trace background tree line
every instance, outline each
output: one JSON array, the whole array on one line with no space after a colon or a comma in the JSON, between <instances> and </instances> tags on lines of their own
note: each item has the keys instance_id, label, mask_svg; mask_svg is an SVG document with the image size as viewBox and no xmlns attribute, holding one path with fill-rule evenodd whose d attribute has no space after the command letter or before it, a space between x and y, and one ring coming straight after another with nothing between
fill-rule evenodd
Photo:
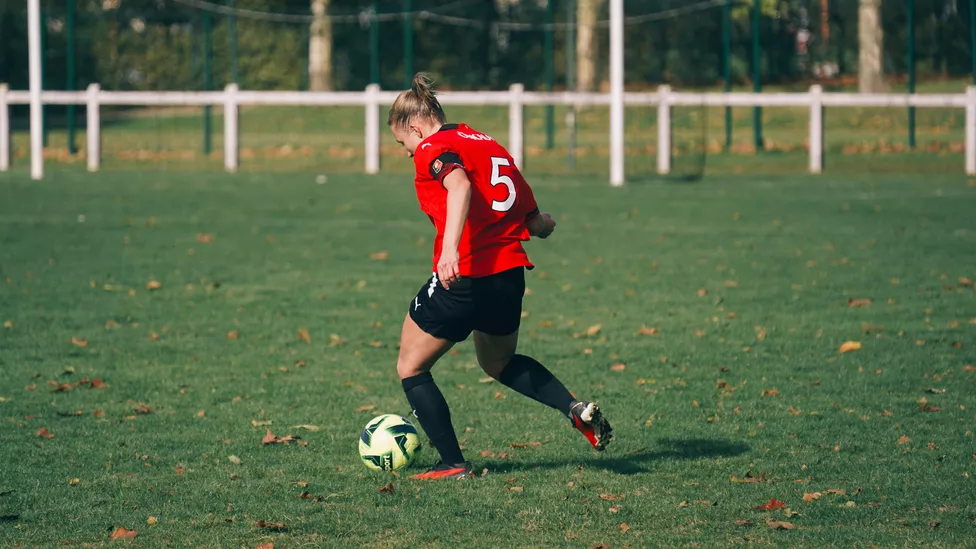
<instances>
[{"instance_id":1,"label":"background tree line","mask_svg":"<svg viewBox=\"0 0 976 549\"><path fill-rule=\"evenodd\" d=\"M106 89L127 90L202 89L204 84L205 16L202 9L171 0L76 0L76 90L96 81ZM501 89L519 81L529 89L544 88L546 0L413 0L414 10L432 10L439 18L414 17L414 69L434 72L441 86L456 89ZM245 89L309 89L316 67L310 69L309 40L324 33L311 24L312 4L321 3L330 16L354 16L355 22L333 21L325 27L328 66L321 87L360 91L370 80L370 20L361 17L375 4L372 0L235 0L236 8L306 17L300 22L277 22L238 16L236 20L238 83ZM764 82L804 85L815 75L856 75L858 71L858 0L762 0L760 60ZM626 25L626 82L632 86L666 83L682 87L718 85L723 74L722 7L713 7L665 19ZM968 3L964 0L916 0L917 69L920 76L961 76L971 74ZM606 0L552 0L556 23L564 23L571 11L576 19L575 70L582 88L596 88L607 78L608 29L592 22L608 19ZM0 81L24 90L28 85L26 1L0 2ZM65 0L43 0L45 88L65 89L67 11ZM905 74L907 59L907 0L885 0L880 8L883 36L883 71L888 76ZM379 77L383 89L400 89L404 82L403 20L379 21ZM750 6L736 5L732 10L731 74L735 83L748 83L752 72ZM231 80L229 17L216 13L212 17L212 85L218 90ZM699 4L698 0L626 0L626 16L636 16ZM567 30L561 27L553 32L556 89L566 88ZM401 0L377 0L379 14L403 11ZM510 22L531 24L533 30L511 30L498 25ZM230 0L211 0L226 5Z\"/></svg>"}]
</instances>

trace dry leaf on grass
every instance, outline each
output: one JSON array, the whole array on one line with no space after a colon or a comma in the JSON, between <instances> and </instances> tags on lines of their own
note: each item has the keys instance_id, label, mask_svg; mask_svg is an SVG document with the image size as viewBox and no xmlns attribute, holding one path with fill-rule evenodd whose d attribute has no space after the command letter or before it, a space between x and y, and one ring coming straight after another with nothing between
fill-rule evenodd
<instances>
[{"instance_id":1,"label":"dry leaf on grass","mask_svg":"<svg viewBox=\"0 0 976 549\"><path fill-rule=\"evenodd\" d=\"M872 300L869 298L862 298L860 299L850 298L848 303L849 307L855 308L858 307L863 307L868 306L872 304Z\"/></svg>"},{"instance_id":2,"label":"dry leaf on grass","mask_svg":"<svg viewBox=\"0 0 976 549\"><path fill-rule=\"evenodd\" d=\"M287 530L286 524L276 523L272 523L261 520L254 523L257 527L273 531L283 531Z\"/></svg>"},{"instance_id":3,"label":"dry leaf on grass","mask_svg":"<svg viewBox=\"0 0 976 549\"><path fill-rule=\"evenodd\" d=\"M50 433L46 428L42 426L36 433L37 438L38 437L49 438L53 438L54 434Z\"/></svg>"},{"instance_id":4,"label":"dry leaf on grass","mask_svg":"<svg viewBox=\"0 0 976 549\"><path fill-rule=\"evenodd\" d=\"M152 280L147 283L146 289L151 291L154 290L160 289L162 285L159 281L153 280Z\"/></svg>"},{"instance_id":5,"label":"dry leaf on grass","mask_svg":"<svg viewBox=\"0 0 976 549\"><path fill-rule=\"evenodd\" d=\"M618 372L623 371L626 369L626 365L622 363L617 363L612 365L610 368L613 371Z\"/></svg>"},{"instance_id":6,"label":"dry leaf on grass","mask_svg":"<svg viewBox=\"0 0 976 549\"><path fill-rule=\"evenodd\" d=\"M387 482L385 485L380 488L379 489L380 492L386 494L392 494L395 492L395 488L392 482Z\"/></svg>"},{"instance_id":7,"label":"dry leaf on grass","mask_svg":"<svg viewBox=\"0 0 976 549\"><path fill-rule=\"evenodd\" d=\"M119 527L114 530L110 536L110 541L123 540L132 540L137 536L137 532L134 530L128 530L123 527Z\"/></svg>"},{"instance_id":8,"label":"dry leaf on grass","mask_svg":"<svg viewBox=\"0 0 976 549\"><path fill-rule=\"evenodd\" d=\"M298 337L299 339L307 344L311 343L310 335L307 329L300 329L298 332Z\"/></svg>"},{"instance_id":9,"label":"dry leaf on grass","mask_svg":"<svg viewBox=\"0 0 976 549\"><path fill-rule=\"evenodd\" d=\"M385 251L379 251L371 254L370 259L377 261L384 261L389 259L389 252Z\"/></svg>"},{"instance_id":10,"label":"dry leaf on grass","mask_svg":"<svg viewBox=\"0 0 976 549\"><path fill-rule=\"evenodd\" d=\"M856 341L846 341L840 346L839 351L841 353L845 353L855 351L861 349L861 343Z\"/></svg>"},{"instance_id":11,"label":"dry leaf on grass","mask_svg":"<svg viewBox=\"0 0 976 549\"><path fill-rule=\"evenodd\" d=\"M294 437L290 435L283 437L279 437L273 434L271 430L266 428L266 434L262 440L262 445L275 444L286 444L292 441L295 441L299 439L299 437Z\"/></svg>"},{"instance_id":12,"label":"dry leaf on grass","mask_svg":"<svg viewBox=\"0 0 976 549\"><path fill-rule=\"evenodd\" d=\"M760 510L775 510L785 508L786 504L782 501L778 500L772 497L767 503L754 507L755 509Z\"/></svg>"},{"instance_id":13,"label":"dry leaf on grass","mask_svg":"<svg viewBox=\"0 0 976 549\"><path fill-rule=\"evenodd\" d=\"M766 524L770 527L777 530L791 530L795 528L795 525L791 523L777 520L775 519L767 519Z\"/></svg>"},{"instance_id":14,"label":"dry leaf on grass","mask_svg":"<svg viewBox=\"0 0 976 549\"><path fill-rule=\"evenodd\" d=\"M73 344L80 347L86 347L88 344L88 340L83 338L73 337L72 337L70 341Z\"/></svg>"},{"instance_id":15,"label":"dry leaf on grass","mask_svg":"<svg viewBox=\"0 0 976 549\"><path fill-rule=\"evenodd\" d=\"M812 493L804 493L803 497L803 501L806 502L810 502L814 501L822 496L823 495L819 492L816 492Z\"/></svg>"}]
</instances>

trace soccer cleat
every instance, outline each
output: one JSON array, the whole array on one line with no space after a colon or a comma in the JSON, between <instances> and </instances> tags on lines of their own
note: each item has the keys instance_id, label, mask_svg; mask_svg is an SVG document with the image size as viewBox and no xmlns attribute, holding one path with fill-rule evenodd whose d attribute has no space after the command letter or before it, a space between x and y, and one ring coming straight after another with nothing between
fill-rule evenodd
<instances>
[{"instance_id":1,"label":"soccer cleat","mask_svg":"<svg viewBox=\"0 0 976 549\"><path fill-rule=\"evenodd\" d=\"M460 464L450 465L438 461L431 469L425 472L413 475L410 477L419 480L446 479L460 479L474 477L471 463L466 461Z\"/></svg>"},{"instance_id":2,"label":"soccer cleat","mask_svg":"<svg viewBox=\"0 0 976 549\"><path fill-rule=\"evenodd\" d=\"M585 436L597 451L603 451L608 444L613 440L612 429L609 423L602 415L597 405L589 402L579 401L572 405L569 416L573 426Z\"/></svg>"}]
</instances>

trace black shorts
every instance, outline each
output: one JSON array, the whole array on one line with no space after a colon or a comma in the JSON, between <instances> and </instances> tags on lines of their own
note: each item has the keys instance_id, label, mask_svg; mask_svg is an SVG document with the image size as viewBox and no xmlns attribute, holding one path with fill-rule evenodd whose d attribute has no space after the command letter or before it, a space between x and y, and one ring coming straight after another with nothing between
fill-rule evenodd
<instances>
[{"instance_id":1,"label":"black shorts","mask_svg":"<svg viewBox=\"0 0 976 549\"><path fill-rule=\"evenodd\" d=\"M409 306L409 315L423 331L436 337L456 342L464 341L475 330L491 335L500 336L512 334L519 329L522 309L522 301L525 289L524 267L519 267L488 276L479 278L463 277L448 290L443 287L435 273L420 290Z\"/></svg>"}]
</instances>

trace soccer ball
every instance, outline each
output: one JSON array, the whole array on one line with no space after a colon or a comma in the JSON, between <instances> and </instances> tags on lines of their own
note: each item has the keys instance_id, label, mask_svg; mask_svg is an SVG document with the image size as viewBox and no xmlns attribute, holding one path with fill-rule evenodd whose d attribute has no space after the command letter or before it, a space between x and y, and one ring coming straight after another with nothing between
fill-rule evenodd
<instances>
[{"instance_id":1,"label":"soccer ball","mask_svg":"<svg viewBox=\"0 0 976 549\"><path fill-rule=\"evenodd\" d=\"M376 417L369 421L361 433L359 444L359 452L364 465L369 469L376 471L393 471L409 466L414 460L421 447L419 434L413 424L407 419L395 414L385 414Z\"/></svg>"}]
</instances>

